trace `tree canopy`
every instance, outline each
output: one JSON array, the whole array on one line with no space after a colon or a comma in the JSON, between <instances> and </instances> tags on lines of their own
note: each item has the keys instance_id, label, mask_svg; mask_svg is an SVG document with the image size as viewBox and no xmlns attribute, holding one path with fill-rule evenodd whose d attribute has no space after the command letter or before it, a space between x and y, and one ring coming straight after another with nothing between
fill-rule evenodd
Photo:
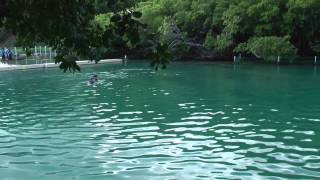
<instances>
[{"instance_id":1,"label":"tree canopy","mask_svg":"<svg viewBox=\"0 0 320 180\"><path fill-rule=\"evenodd\" d=\"M211 58L218 57L229 57L237 53L243 53L261 58L268 59L275 54L291 56L297 55L306 56L320 54L320 0L314 0L229 0L107 0L48 0L44 1L28 0L3 0L0 4L0 28L4 28L17 36L20 44L29 47L39 42L44 43L55 48L58 53L56 60L64 70L78 70L79 68L75 61L78 57L85 57L97 61L106 54L116 53L121 54L133 52L140 57L153 57L155 66L165 65L170 57L181 58L186 57L187 55ZM268 57L265 53L272 53ZM163 55L155 55L160 52Z\"/></svg>"},{"instance_id":2,"label":"tree canopy","mask_svg":"<svg viewBox=\"0 0 320 180\"><path fill-rule=\"evenodd\" d=\"M39 42L44 43L56 49L58 54L56 58L57 63L61 63L60 67L66 70L79 70L79 66L75 62L76 57L87 57L93 60L99 60L99 54L105 52L107 46L120 47L125 50L126 43L135 44L139 37L138 29L143 25L137 20L142 14L134 10L134 1L124 0L117 1L89 0L48 0L44 1L28 0L5 0L1 3L0 25L17 36L18 40L22 45L27 47ZM101 23L96 16L100 13L108 14L107 23Z\"/></svg>"},{"instance_id":3,"label":"tree canopy","mask_svg":"<svg viewBox=\"0 0 320 180\"><path fill-rule=\"evenodd\" d=\"M194 42L201 44L205 47L223 56L229 56L237 52L244 43L251 45L260 42L268 39L275 42L268 45L273 46L276 42L287 47L281 48L286 52L294 46L298 51L290 51L306 57L314 54L319 53L320 33L320 0L259 0L255 1L249 0L180 0L173 1L169 0L148 0L139 3L138 9L143 13L142 21L148 25L150 31L161 33L160 29L166 23L166 19L169 18L174 21L181 32L189 39ZM254 53L250 51L244 50L247 53ZM288 41L283 44L283 40Z\"/></svg>"}]
</instances>

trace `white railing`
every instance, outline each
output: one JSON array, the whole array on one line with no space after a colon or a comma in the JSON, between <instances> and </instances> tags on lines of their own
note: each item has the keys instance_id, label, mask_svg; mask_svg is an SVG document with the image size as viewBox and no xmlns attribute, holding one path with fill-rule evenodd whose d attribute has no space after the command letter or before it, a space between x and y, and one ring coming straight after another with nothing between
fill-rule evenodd
<instances>
[{"instance_id":1,"label":"white railing","mask_svg":"<svg viewBox=\"0 0 320 180\"><path fill-rule=\"evenodd\" d=\"M54 51L51 47L43 46L34 46L36 47L30 49L31 51L31 56L27 56L27 54L26 49L19 47L7 48L9 49L11 54L11 58L9 58L8 54L5 55L7 55L4 60L2 57L3 52L2 54L3 49L0 49L0 59L3 61L1 62L10 65L23 65L42 64L52 63L54 62L54 58L56 55L56 51Z\"/></svg>"},{"instance_id":2,"label":"white railing","mask_svg":"<svg viewBox=\"0 0 320 180\"><path fill-rule=\"evenodd\" d=\"M300 57L290 58L279 56L274 56L274 57L273 61L269 60L268 61L264 61L260 59L259 58L260 62L272 62L276 64L283 64L281 63L290 64L299 64L303 63L304 64L317 65L319 64L318 61L319 56ZM258 58L253 57L249 57L233 56L233 62L235 63L237 63L244 62L242 63L254 61L257 62Z\"/></svg>"}]
</instances>

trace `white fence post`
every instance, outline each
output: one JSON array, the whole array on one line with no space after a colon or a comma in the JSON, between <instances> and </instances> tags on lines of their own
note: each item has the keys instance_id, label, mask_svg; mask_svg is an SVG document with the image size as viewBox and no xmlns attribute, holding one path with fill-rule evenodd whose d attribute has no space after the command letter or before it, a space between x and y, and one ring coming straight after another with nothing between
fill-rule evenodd
<instances>
[{"instance_id":1,"label":"white fence post","mask_svg":"<svg viewBox=\"0 0 320 180\"><path fill-rule=\"evenodd\" d=\"M280 61L280 56L278 56L277 62L279 65Z\"/></svg>"},{"instance_id":2,"label":"white fence post","mask_svg":"<svg viewBox=\"0 0 320 180\"><path fill-rule=\"evenodd\" d=\"M125 53L124 60L124 66L128 65L127 64L127 55Z\"/></svg>"},{"instance_id":3,"label":"white fence post","mask_svg":"<svg viewBox=\"0 0 320 180\"><path fill-rule=\"evenodd\" d=\"M45 50L44 55L46 59L47 54L46 49L47 51L47 47L45 45L45 49L44 52Z\"/></svg>"},{"instance_id":4,"label":"white fence post","mask_svg":"<svg viewBox=\"0 0 320 180\"><path fill-rule=\"evenodd\" d=\"M315 56L315 65L317 65L317 56Z\"/></svg>"},{"instance_id":5,"label":"white fence post","mask_svg":"<svg viewBox=\"0 0 320 180\"><path fill-rule=\"evenodd\" d=\"M27 61L28 57L26 55L26 60L25 61L27 66ZM26 48L24 49L25 51L26 53Z\"/></svg>"},{"instance_id":6,"label":"white fence post","mask_svg":"<svg viewBox=\"0 0 320 180\"><path fill-rule=\"evenodd\" d=\"M235 64L237 59L235 55L234 57L234 62Z\"/></svg>"},{"instance_id":7,"label":"white fence post","mask_svg":"<svg viewBox=\"0 0 320 180\"><path fill-rule=\"evenodd\" d=\"M51 61L52 55L52 48L50 46L49 57Z\"/></svg>"},{"instance_id":8,"label":"white fence post","mask_svg":"<svg viewBox=\"0 0 320 180\"><path fill-rule=\"evenodd\" d=\"M35 55L36 65L37 63L37 59L38 53L37 55L38 51L37 53L37 47L35 45L35 49L36 57ZM41 53L41 48L39 49L40 51Z\"/></svg>"},{"instance_id":9,"label":"white fence post","mask_svg":"<svg viewBox=\"0 0 320 180\"><path fill-rule=\"evenodd\" d=\"M15 47L14 46L15 52L15 57L16 55L15 61L17 66L18 55L17 52L17 48Z\"/></svg>"}]
</instances>

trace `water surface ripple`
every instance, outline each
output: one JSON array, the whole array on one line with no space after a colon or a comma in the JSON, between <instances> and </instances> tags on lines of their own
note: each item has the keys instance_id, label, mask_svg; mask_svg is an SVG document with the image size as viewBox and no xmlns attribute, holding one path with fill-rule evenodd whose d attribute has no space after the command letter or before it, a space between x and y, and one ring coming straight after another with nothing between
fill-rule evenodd
<instances>
[{"instance_id":1,"label":"water surface ripple","mask_svg":"<svg viewBox=\"0 0 320 180\"><path fill-rule=\"evenodd\" d=\"M172 64L169 70L154 73L146 65L134 63L125 68L117 65L99 66L84 69L82 73L72 74L64 74L57 70L40 70L9 72L0 73L0 179L168 179L320 179L320 115L318 99L320 90L320 77L316 71L308 67L281 67L280 71L274 67L265 67L250 65L243 66L204 64ZM96 87L87 86L86 81L94 71L98 74L100 81Z\"/></svg>"}]
</instances>

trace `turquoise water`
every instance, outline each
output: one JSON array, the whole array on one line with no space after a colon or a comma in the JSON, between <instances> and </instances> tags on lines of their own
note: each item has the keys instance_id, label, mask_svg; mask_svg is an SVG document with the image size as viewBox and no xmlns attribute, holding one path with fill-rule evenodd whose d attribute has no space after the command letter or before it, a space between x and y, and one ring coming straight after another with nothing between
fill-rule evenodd
<instances>
[{"instance_id":1,"label":"turquoise water","mask_svg":"<svg viewBox=\"0 0 320 180\"><path fill-rule=\"evenodd\" d=\"M193 63L170 65L168 70L153 73L145 63L131 63L125 68L120 65L100 65L96 67L86 67L82 73L65 74L56 69L7 72L0 72L0 179L146 179L286 179L320 179L320 71L310 66L272 66ZM100 83L95 87L87 86L86 81L95 71L99 75Z\"/></svg>"}]
</instances>

